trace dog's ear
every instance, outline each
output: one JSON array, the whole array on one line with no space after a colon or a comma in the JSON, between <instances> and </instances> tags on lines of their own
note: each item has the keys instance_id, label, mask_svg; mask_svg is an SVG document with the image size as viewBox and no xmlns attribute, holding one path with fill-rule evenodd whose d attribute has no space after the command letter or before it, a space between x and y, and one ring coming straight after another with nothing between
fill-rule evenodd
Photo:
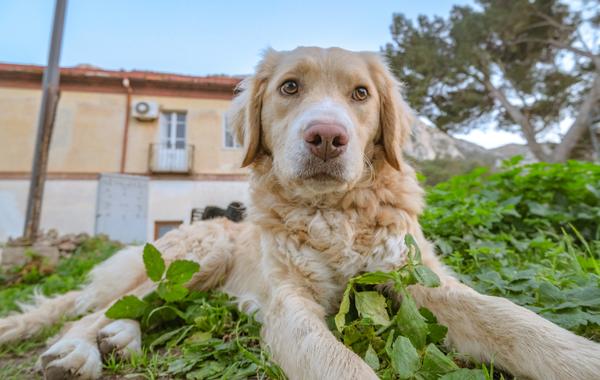
<instances>
[{"instance_id":1,"label":"dog's ear","mask_svg":"<svg viewBox=\"0 0 600 380\"><path fill-rule=\"evenodd\" d=\"M244 145L244 157L242 163L242 167L246 167L255 161L258 156L265 150L262 144L262 137L263 129L261 121L262 106L264 95L268 81L273 71L278 55L276 51L269 49L265 52L263 59L256 68L256 73L251 77L244 80L237 86L235 91L237 94L233 101L227 117L228 121L234 129L237 140Z\"/></svg>"},{"instance_id":2,"label":"dog's ear","mask_svg":"<svg viewBox=\"0 0 600 380\"><path fill-rule=\"evenodd\" d=\"M402 156L402 149L404 144L410 133L414 120L414 114L401 95L402 86L393 76L384 60L379 56L371 54L370 59L371 72L373 73L380 100L380 142L383 146L386 160L391 166L398 170L401 170Z\"/></svg>"}]
</instances>

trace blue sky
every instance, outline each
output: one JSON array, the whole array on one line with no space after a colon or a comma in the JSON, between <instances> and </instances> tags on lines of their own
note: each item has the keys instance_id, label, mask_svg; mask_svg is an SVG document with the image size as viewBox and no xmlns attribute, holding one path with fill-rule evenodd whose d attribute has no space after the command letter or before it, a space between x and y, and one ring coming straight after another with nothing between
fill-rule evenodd
<instances>
[{"instance_id":1,"label":"blue sky","mask_svg":"<svg viewBox=\"0 0 600 380\"><path fill-rule=\"evenodd\" d=\"M446 16L454 4L473 3L466 0L410 0L284 1L260 1L110 0L69 0L61 60L62 67L85 63L108 69L137 69L197 75L218 74L234 75L251 73L261 51L268 46L282 50L294 48L299 45L338 46L353 50L377 50L390 40L390 23L394 12L403 13L412 19L421 14ZM0 62L46 64L54 0L0 0ZM475 139L486 146L496 146L508 141L515 141L516 136L485 132Z\"/></svg>"}]
</instances>

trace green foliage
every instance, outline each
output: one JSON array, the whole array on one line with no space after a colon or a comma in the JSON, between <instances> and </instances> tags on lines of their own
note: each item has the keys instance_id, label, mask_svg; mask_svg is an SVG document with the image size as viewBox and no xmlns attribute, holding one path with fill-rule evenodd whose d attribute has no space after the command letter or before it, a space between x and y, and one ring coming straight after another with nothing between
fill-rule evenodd
<instances>
[{"instance_id":1,"label":"green foliage","mask_svg":"<svg viewBox=\"0 0 600 380\"><path fill-rule=\"evenodd\" d=\"M156 291L146 295L141 299L133 295L124 296L106 311L106 316L115 319L135 319L141 322L144 335L144 345L146 352L151 353L166 349L168 353L162 357L157 357L143 365L139 365L140 355L135 355L125 363L117 364L114 359L108 363L112 369L118 368L118 372L137 373L142 369L149 370L152 375L175 377L184 376L188 379L211 379L234 378L242 379L252 376L267 376L274 379L284 378L283 374L277 366L269 362L268 357L259 345L260 326L253 318L240 312L224 293L190 292L186 285L200 268L198 263L187 260L175 260L167 268L160 252L150 243L144 246L143 259L148 277L157 284Z\"/></svg>"},{"instance_id":2,"label":"green foliage","mask_svg":"<svg viewBox=\"0 0 600 380\"><path fill-rule=\"evenodd\" d=\"M152 244L148 243L144 246L143 255L143 260L148 277L157 284L156 292L145 297L152 300L157 295L159 299L167 302L161 308L165 309L174 308L169 304L175 302L184 300L189 293L185 285L199 269L199 264L188 260L176 260L171 263L165 273L165 263L159 251ZM142 300L133 295L127 295L119 300L108 309L106 313L107 317L115 319L139 319L146 320L156 309L146 300Z\"/></svg>"},{"instance_id":3,"label":"green foliage","mask_svg":"<svg viewBox=\"0 0 600 380\"><path fill-rule=\"evenodd\" d=\"M22 267L12 268L5 272L0 274L0 316L4 315L17 309L16 301L24 301L33 295L35 288L47 296L63 293L76 288L84 282L88 273L96 264L105 260L121 247L119 243L98 237L94 237L86 241L69 257L60 261L57 266L47 273L35 271L35 276L29 274L23 282L6 286L14 274L21 272Z\"/></svg>"},{"instance_id":4,"label":"green foliage","mask_svg":"<svg viewBox=\"0 0 600 380\"><path fill-rule=\"evenodd\" d=\"M538 164L518 166L519 158L506 162L503 172L489 175L485 170L477 170L467 175L456 177L429 190L427 194L428 207L421 220L424 229L429 238L436 242L445 262L455 269L465 281L484 293L506 297L573 331L596 339L600 338L599 320L600 316L600 165L572 161L565 164Z\"/></svg>"},{"instance_id":5,"label":"green foliage","mask_svg":"<svg viewBox=\"0 0 600 380\"><path fill-rule=\"evenodd\" d=\"M16 283L7 282L17 273L21 273L23 267L13 268L1 274L0 287L0 316L17 310L16 301L25 302L29 299L36 289L48 296L65 292L75 289L85 281L87 275L93 266L105 260L121 247L119 243L107 240L100 237L94 237L84 242L71 256L61 259L56 267L49 271L38 271L36 277L28 277L27 281ZM57 324L44 329L35 336L27 340L0 346L0 379L35 379L40 378L34 369L35 363L49 338L57 334L65 321L61 321Z\"/></svg>"},{"instance_id":6,"label":"green foliage","mask_svg":"<svg viewBox=\"0 0 600 380\"><path fill-rule=\"evenodd\" d=\"M159 251L151 244L147 243L144 247L143 252L143 260L146 270L147 275L151 280L155 282L159 282L164 274L165 268L165 263Z\"/></svg>"},{"instance_id":7,"label":"green foliage","mask_svg":"<svg viewBox=\"0 0 600 380\"><path fill-rule=\"evenodd\" d=\"M402 14L395 14L391 25L392 39L384 48L395 74L407 87L406 95L410 104L443 131L466 131L492 123L503 129L523 132L531 137L527 144L536 145L532 140L559 125L567 116L589 118L589 111L579 108L585 99L595 95L592 90L594 78L600 75L598 46L586 46L581 33L589 33L589 41L599 34L593 20L599 14L583 10L587 7L558 0L516 0L508 2L504 0L479 0L476 6L454 6L448 18L419 16L416 21L410 20ZM545 154L533 149L539 159L546 159Z\"/></svg>"},{"instance_id":8,"label":"green foliage","mask_svg":"<svg viewBox=\"0 0 600 380\"><path fill-rule=\"evenodd\" d=\"M378 272L367 273L351 279L344 293L339 312L334 318L336 333L343 342L360 356L375 370L382 379L438 379L441 375L451 374L459 369L451 354L446 354L437 347L444 339L447 329L439 324L431 312L424 308L419 310L407 290L407 286L417 284L432 287L440 286L439 279L435 273L421 264L420 252L412 236L407 234L405 242L409 250L409 258L406 264L397 271L388 273ZM400 297L386 297L376 290L382 286L391 287ZM478 374L483 378L483 372L479 370Z\"/></svg>"}]
</instances>

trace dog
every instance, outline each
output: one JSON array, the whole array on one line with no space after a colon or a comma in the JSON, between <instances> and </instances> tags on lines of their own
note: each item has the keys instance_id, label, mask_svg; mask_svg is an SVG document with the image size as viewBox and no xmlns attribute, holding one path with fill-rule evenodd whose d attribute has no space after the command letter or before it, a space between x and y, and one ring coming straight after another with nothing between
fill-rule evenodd
<instances>
[{"instance_id":1,"label":"dog","mask_svg":"<svg viewBox=\"0 0 600 380\"><path fill-rule=\"evenodd\" d=\"M408 288L418 306L428 307L448 330L447 343L461 353L502 368L519 377L537 379L597 379L600 375L600 346L574 334L505 299L483 295L459 282L442 264L420 229L418 217L424 207L422 190L411 167L402 157L401 149L414 117L401 95L401 88L380 56L375 53L305 47L285 52L267 50L254 75L242 82L228 115L244 148L243 166L250 167L250 203L246 222L234 223L222 218L200 222L171 231L154 243L167 260L188 259L198 262L201 268L187 286L201 290L219 288L234 297L242 311L254 313L263 324L262 339L274 359L290 379L378 379L371 367L334 337L326 325L325 316L336 312L348 280L359 273L376 270L393 271L407 260L406 234L413 235L422 253L422 262L438 275L442 285L432 288L415 285ZM153 290L154 284L146 278L140 248L126 248L92 270L87 287L52 298L37 297L34 305L24 307L23 313L0 320L0 342L22 339L65 316L92 312L74 323L41 357L41 365L47 379L81 378L90 379L101 377L101 353L115 351L122 354L142 349L139 323L131 320L109 320L104 314L109 305L127 293L142 297Z\"/></svg>"}]
</instances>

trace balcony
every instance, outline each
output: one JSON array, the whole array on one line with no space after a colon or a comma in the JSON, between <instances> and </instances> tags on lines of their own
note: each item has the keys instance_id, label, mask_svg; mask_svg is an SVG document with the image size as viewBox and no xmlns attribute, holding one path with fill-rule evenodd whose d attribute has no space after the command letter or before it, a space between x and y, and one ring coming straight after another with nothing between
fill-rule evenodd
<instances>
[{"instance_id":1,"label":"balcony","mask_svg":"<svg viewBox=\"0 0 600 380\"><path fill-rule=\"evenodd\" d=\"M174 144L170 143L155 143L150 144L149 153L149 171L152 173L173 173L188 174L193 171L194 151L194 146L190 144L186 144L178 143Z\"/></svg>"}]
</instances>

